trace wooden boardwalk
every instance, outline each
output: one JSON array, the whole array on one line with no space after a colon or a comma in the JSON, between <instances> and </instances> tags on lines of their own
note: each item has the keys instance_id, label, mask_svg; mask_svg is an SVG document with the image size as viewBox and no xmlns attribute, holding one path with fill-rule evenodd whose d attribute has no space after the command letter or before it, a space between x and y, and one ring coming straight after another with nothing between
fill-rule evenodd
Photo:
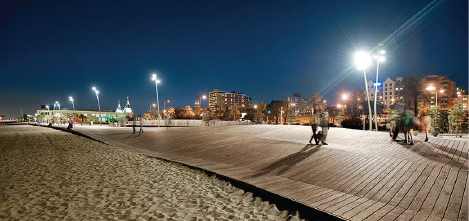
<instances>
[{"instance_id":1,"label":"wooden boardwalk","mask_svg":"<svg viewBox=\"0 0 469 221\"><path fill-rule=\"evenodd\" d=\"M468 195L467 191L468 163L468 140L462 138L456 139L430 138L430 142L423 142L424 136L420 135L415 138L415 145L409 145L391 140L387 132L374 132L337 128L330 128L326 146L308 145L312 128L301 126L263 125L251 125L247 126L211 127L171 128L144 128L145 132L141 134L132 134L132 128L118 128L77 126L74 130L115 146L129 150L197 167L244 182L315 209L345 220L468 220Z\"/></svg>"}]
</instances>

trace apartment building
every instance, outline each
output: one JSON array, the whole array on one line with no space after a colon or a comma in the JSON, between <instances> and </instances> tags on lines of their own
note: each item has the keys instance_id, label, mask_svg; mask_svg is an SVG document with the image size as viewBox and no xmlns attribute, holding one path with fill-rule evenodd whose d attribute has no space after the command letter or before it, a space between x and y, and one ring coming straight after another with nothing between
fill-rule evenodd
<instances>
[{"instance_id":1,"label":"apartment building","mask_svg":"<svg viewBox=\"0 0 469 221\"><path fill-rule=\"evenodd\" d=\"M453 97L457 97L456 82L450 80L444 76L440 75L428 75L423 78L423 84L425 88L429 88L427 87L432 86L436 89L428 92L432 95L430 95L430 101L431 105L437 105L443 110L450 110L453 105Z\"/></svg>"},{"instance_id":2,"label":"apartment building","mask_svg":"<svg viewBox=\"0 0 469 221\"><path fill-rule=\"evenodd\" d=\"M237 103L238 107L246 107L251 105L252 101L250 97L237 91L234 91L230 93L227 92L219 89L215 89L215 90L209 93L209 105L210 109L214 109L219 108L223 109L227 107L231 109L235 103L236 105Z\"/></svg>"},{"instance_id":3,"label":"apartment building","mask_svg":"<svg viewBox=\"0 0 469 221\"><path fill-rule=\"evenodd\" d=\"M391 112L391 106L394 104L404 104L403 99L401 93L403 89L403 77L397 77L396 80L391 80L393 79L388 78L382 83L377 85L371 80L367 82L367 87L369 91L370 96L370 100L375 100L375 85L378 91L376 97L378 103L385 105L387 112Z\"/></svg>"},{"instance_id":4,"label":"apartment building","mask_svg":"<svg viewBox=\"0 0 469 221\"><path fill-rule=\"evenodd\" d=\"M469 102L468 97L469 99L469 96L466 90L463 89L458 87L456 90L456 96L452 98L452 105L461 104L462 104L463 109L466 111L468 111Z\"/></svg>"}]
</instances>

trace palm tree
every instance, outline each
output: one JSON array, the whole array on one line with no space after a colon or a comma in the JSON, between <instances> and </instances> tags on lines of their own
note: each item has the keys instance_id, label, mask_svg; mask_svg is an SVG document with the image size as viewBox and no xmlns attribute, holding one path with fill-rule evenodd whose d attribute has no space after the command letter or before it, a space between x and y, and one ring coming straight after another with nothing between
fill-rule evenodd
<instances>
[{"instance_id":1,"label":"palm tree","mask_svg":"<svg viewBox=\"0 0 469 221\"><path fill-rule=\"evenodd\" d=\"M419 104L418 106L419 99L425 100L429 99L424 88L422 77L416 74L411 76L410 76L403 81L403 90L401 94L403 97L406 104L412 108L412 106L415 112L415 116L418 116L419 110L418 112Z\"/></svg>"}]
</instances>

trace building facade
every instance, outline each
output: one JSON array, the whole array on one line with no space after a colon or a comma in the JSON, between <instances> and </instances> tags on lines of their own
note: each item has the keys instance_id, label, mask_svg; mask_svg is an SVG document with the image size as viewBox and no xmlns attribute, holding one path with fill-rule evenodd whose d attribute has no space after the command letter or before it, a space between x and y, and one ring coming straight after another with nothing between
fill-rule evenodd
<instances>
[{"instance_id":1,"label":"building facade","mask_svg":"<svg viewBox=\"0 0 469 221\"><path fill-rule=\"evenodd\" d=\"M367 82L367 87L369 91L370 95L370 101L375 99L375 85L378 90L376 98L378 103L384 105L386 110L384 111L391 113L392 105L397 104L404 104L403 98L401 94L403 89L403 77L397 77L396 80L391 80L393 79L388 78L381 84L377 85L371 80Z\"/></svg>"},{"instance_id":2,"label":"building facade","mask_svg":"<svg viewBox=\"0 0 469 221\"><path fill-rule=\"evenodd\" d=\"M41 116L43 117L37 119L45 122L49 122L53 121L56 122L60 120L77 119L78 121L82 121L82 119L86 121L107 122L121 121L123 118L127 118L128 116L132 117L133 113L130 104L128 99L127 104L125 109L123 111L120 105L120 101L118 102L118 106L115 111L109 110L72 110L68 109L54 110L45 109L45 105L42 105L41 109L38 109L36 113L36 117Z\"/></svg>"},{"instance_id":3,"label":"building facade","mask_svg":"<svg viewBox=\"0 0 469 221\"><path fill-rule=\"evenodd\" d=\"M233 108L233 105L236 104L240 107L246 107L251 106L252 102L251 98L248 96L237 91L234 91L230 93L227 92L219 89L215 89L215 90L209 93L209 105L210 109L214 110L218 108L222 109L229 108Z\"/></svg>"},{"instance_id":4,"label":"building facade","mask_svg":"<svg viewBox=\"0 0 469 221\"><path fill-rule=\"evenodd\" d=\"M453 105L453 98L457 96L456 83L441 75L428 75L423 78L423 87L426 88L430 86L436 87L434 91L429 91L430 95L430 104L439 106L443 110L450 110Z\"/></svg>"}]
</instances>

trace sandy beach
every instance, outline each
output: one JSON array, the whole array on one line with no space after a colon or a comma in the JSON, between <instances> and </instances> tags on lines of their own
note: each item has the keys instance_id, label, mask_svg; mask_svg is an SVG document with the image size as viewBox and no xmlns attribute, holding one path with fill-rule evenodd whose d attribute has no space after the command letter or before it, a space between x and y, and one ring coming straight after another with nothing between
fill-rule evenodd
<instances>
[{"instance_id":1,"label":"sandy beach","mask_svg":"<svg viewBox=\"0 0 469 221\"><path fill-rule=\"evenodd\" d=\"M276 206L240 189L233 187L230 183L185 166L126 151L115 147L65 132L43 127L25 126L0 126L0 219L5 220L300 220L297 214L286 211L279 211Z\"/></svg>"}]
</instances>

